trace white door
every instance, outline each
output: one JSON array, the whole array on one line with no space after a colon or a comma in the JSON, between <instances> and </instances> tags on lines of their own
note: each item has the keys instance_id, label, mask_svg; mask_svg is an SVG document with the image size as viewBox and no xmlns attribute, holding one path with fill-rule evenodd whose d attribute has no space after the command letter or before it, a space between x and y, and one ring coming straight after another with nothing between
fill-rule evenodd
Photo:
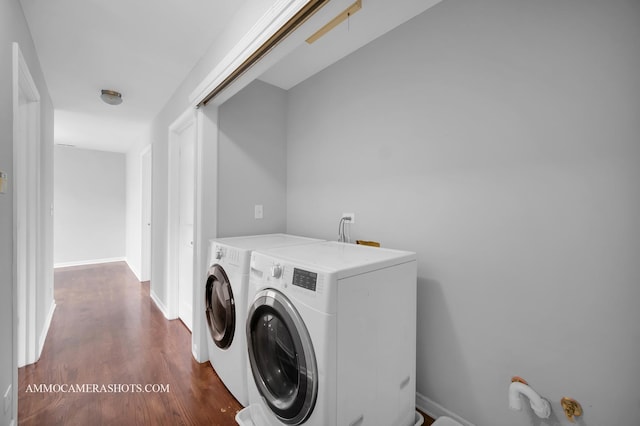
<instances>
[{"instance_id":1,"label":"white door","mask_svg":"<svg viewBox=\"0 0 640 426\"><path fill-rule=\"evenodd\" d=\"M192 327L193 274L194 244L194 207L195 185L195 122L184 129L180 135L179 142L179 240L178 268L179 274L178 284L179 309L178 316L191 331Z\"/></svg>"},{"instance_id":2,"label":"white door","mask_svg":"<svg viewBox=\"0 0 640 426\"><path fill-rule=\"evenodd\" d=\"M152 200L151 196L152 192L152 157L151 146L141 155L141 176L142 208L142 218L141 265L141 281L150 281L151 260L151 218Z\"/></svg>"}]
</instances>

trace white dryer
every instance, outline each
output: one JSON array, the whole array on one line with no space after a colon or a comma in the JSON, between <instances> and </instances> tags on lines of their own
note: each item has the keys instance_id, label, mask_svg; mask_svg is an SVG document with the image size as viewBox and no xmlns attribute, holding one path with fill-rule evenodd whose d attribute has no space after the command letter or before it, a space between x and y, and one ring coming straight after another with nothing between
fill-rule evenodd
<instances>
[{"instance_id":1,"label":"white dryer","mask_svg":"<svg viewBox=\"0 0 640 426\"><path fill-rule=\"evenodd\" d=\"M417 261L415 253L333 242L325 242L311 245L255 251L251 257L248 313L246 327L249 361L249 406L239 412L235 418L240 425L272 426L289 425L326 426L357 426L372 425L407 426L415 424L416 300Z\"/></svg>"},{"instance_id":2,"label":"white dryer","mask_svg":"<svg viewBox=\"0 0 640 426\"><path fill-rule=\"evenodd\" d=\"M205 310L208 333L207 343L210 361L217 374L234 397L244 406L248 404L247 387L247 365L245 328L246 312L248 300L247 295L250 254L255 249L316 243L320 240L284 234L266 234L262 235L214 239L210 241L209 254L209 269L205 289Z\"/></svg>"}]
</instances>

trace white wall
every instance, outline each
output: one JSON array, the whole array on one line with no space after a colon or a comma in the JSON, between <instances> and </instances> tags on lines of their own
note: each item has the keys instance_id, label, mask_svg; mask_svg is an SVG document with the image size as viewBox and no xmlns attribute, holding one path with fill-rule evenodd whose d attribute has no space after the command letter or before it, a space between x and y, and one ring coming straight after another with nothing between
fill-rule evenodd
<instances>
[{"instance_id":1,"label":"white wall","mask_svg":"<svg viewBox=\"0 0 640 426\"><path fill-rule=\"evenodd\" d=\"M255 81L222 105L219 110L218 173L218 237L260 234L274 232L284 232L286 225L286 148L285 139L286 91L260 81ZM254 219L254 207L257 203L263 206L263 219Z\"/></svg>"},{"instance_id":2,"label":"white wall","mask_svg":"<svg viewBox=\"0 0 640 426\"><path fill-rule=\"evenodd\" d=\"M635 1L571 0L489 0L483 1L447 0L289 91L287 124L287 231L335 240L339 214L348 211L357 214L352 237L381 241L383 246L417 251L419 260L417 386L421 403L436 403L479 426L567 425L558 402L567 395L581 402L585 412L580 424L587 426L627 426L640 423L640 310L636 307L640 296L640 191L640 82L640 3ZM520 375L552 402L553 418L539 422L530 411L510 412L507 403L507 389L512 375Z\"/></svg>"},{"instance_id":3,"label":"white wall","mask_svg":"<svg viewBox=\"0 0 640 426\"><path fill-rule=\"evenodd\" d=\"M41 204L45 210L40 217L44 244L39 249L43 262L39 269L41 279L36 285L36 332L39 337L43 331L49 308L53 302L52 217L46 213L53 200L53 106L41 70L37 55L20 5L17 0L0 1L0 97L3 101L0 105L0 169L8 174L9 184L5 194L0 194L0 282L0 343L0 392L2 396L11 384L13 391L13 406L6 414L3 409L0 413L0 424L9 424L11 418L17 415L17 363L13 341L14 324L13 287L14 280L13 237L14 218L13 213L13 147L12 72L12 42L18 42L41 97Z\"/></svg>"},{"instance_id":4,"label":"white wall","mask_svg":"<svg viewBox=\"0 0 640 426\"><path fill-rule=\"evenodd\" d=\"M55 174L54 261L57 266L105 261L125 258L126 202L125 180L126 176L126 154L82 149L56 145L55 150Z\"/></svg>"}]
</instances>

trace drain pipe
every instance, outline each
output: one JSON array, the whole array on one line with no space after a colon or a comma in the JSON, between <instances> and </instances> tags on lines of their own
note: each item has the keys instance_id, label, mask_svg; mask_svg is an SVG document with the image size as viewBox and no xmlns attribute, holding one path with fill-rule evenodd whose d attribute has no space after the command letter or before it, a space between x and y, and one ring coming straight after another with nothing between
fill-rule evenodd
<instances>
[{"instance_id":1,"label":"drain pipe","mask_svg":"<svg viewBox=\"0 0 640 426\"><path fill-rule=\"evenodd\" d=\"M514 377L509 387L509 407L513 410L518 411L522 411L522 401L519 395L524 395L529 399L531 407L538 417L543 418L548 418L551 413L551 408L549 402L542 397L522 379Z\"/></svg>"}]
</instances>

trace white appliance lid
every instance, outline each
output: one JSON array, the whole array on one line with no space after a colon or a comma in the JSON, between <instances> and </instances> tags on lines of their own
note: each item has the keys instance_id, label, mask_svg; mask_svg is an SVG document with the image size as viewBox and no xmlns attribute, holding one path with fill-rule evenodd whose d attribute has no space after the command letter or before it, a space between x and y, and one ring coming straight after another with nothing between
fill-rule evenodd
<instances>
[{"instance_id":1,"label":"white appliance lid","mask_svg":"<svg viewBox=\"0 0 640 426\"><path fill-rule=\"evenodd\" d=\"M385 267L416 260L416 254L412 252L330 241L299 247L280 247L262 250L259 252L293 263L298 263L316 267L317 269L329 272L337 272L340 277L346 276L342 272L352 271L356 269L364 269L368 270Z\"/></svg>"},{"instance_id":2,"label":"white appliance lid","mask_svg":"<svg viewBox=\"0 0 640 426\"><path fill-rule=\"evenodd\" d=\"M216 243L244 250L256 250L275 247L279 247L304 244L325 241L323 240L310 238L280 233L275 234L268 234L248 236L220 238L211 240L212 244Z\"/></svg>"}]
</instances>

